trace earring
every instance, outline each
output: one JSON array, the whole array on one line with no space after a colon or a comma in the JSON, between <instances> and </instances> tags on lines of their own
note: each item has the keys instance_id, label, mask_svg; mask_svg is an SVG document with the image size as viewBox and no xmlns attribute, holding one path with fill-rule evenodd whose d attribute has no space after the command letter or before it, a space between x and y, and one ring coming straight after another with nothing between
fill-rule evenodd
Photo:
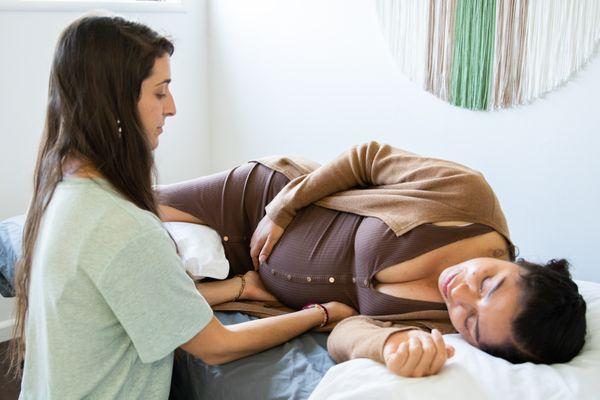
<instances>
[{"instance_id":1,"label":"earring","mask_svg":"<svg viewBox=\"0 0 600 400\"><path fill-rule=\"evenodd\" d=\"M119 138L123 137L122 136L122 128L120 119L117 119L117 129Z\"/></svg>"}]
</instances>

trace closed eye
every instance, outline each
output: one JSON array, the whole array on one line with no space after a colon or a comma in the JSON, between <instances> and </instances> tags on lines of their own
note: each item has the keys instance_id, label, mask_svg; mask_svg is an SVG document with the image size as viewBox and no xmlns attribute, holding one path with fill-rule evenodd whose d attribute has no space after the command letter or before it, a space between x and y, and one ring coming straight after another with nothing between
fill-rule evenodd
<instances>
[{"instance_id":1,"label":"closed eye","mask_svg":"<svg viewBox=\"0 0 600 400\"><path fill-rule=\"evenodd\" d=\"M468 332L471 337L475 338L475 336L473 333L471 328L473 327L473 322L475 319L475 315L476 314L472 313L465 318L464 325L465 331Z\"/></svg>"},{"instance_id":2,"label":"closed eye","mask_svg":"<svg viewBox=\"0 0 600 400\"><path fill-rule=\"evenodd\" d=\"M481 282L479 290L480 294L483 292L484 283L490 279L491 278L487 277L485 278L481 281Z\"/></svg>"}]
</instances>

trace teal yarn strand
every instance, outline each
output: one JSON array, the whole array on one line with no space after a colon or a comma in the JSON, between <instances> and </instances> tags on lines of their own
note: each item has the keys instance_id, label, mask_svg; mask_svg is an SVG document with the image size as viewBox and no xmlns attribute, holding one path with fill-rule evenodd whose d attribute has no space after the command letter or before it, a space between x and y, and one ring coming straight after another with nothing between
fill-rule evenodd
<instances>
[{"instance_id":1,"label":"teal yarn strand","mask_svg":"<svg viewBox=\"0 0 600 400\"><path fill-rule=\"evenodd\" d=\"M453 55L452 76L450 95L450 102L455 105L475 110L485 110L489 108L491 86L493 67L495 31L496 23L496 0L458 0L455 24L455 39Z\"/></svg>"}]
</instances>

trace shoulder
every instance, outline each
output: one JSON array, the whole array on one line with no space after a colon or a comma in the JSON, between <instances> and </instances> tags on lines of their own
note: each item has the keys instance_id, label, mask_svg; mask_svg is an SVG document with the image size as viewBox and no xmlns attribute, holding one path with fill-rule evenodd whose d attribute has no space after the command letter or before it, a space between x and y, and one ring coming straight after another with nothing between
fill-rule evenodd
<instances>
[{"instance_id":1,"label":"shoulder","mask_svg":"<svg viewBox=\"0 0 600 400\"><path fill-rule=\"evenodd\" d=\"M105 180L80 179L76 181L70 180L61 188L67 191L70 198L70 207L91 225L98 233L106 230L123 238L128 236L133 237L150 230L155 230L162 227L160 219L153 213L140 208L117 191Z\"/></svg>"},{"instance_id":2,"label":"shoulder","mask_svg":"<svg viewBox=\"0 0 600 400\"><path fill-rule=\"evenodd\" d=\"M72 245L79 246L82 256L91 261L88 265L97 268L106 263L116 254L142 238L145 242L146 246L150 247L159 242L171 242L158 217L151 212L141 209L116 191L105 181L96 182L89 180L63 182L59 186L52 201L53 205L52 211L58 218L63 229L68 230L64 234L68 236Z\"/></svg>"}]
</instances>

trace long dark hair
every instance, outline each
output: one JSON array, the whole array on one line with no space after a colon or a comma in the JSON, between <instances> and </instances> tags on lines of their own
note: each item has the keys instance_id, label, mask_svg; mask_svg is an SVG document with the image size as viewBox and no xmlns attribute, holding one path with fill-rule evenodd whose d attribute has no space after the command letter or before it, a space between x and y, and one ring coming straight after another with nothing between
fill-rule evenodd
<instances>
[{"instance_id":1,"label":"long dark hair","mask_svg":"<svg viewBox=\"0 0 600 400\"><path fill-rule=\"evenodd\" d=\"M51 199L57 185L63 178L63 167L66 160L72 158L83 160L91 165L122 195L140 208L158 215L157 207L152 188L153 180L156 176L151 146L143 130L137 106L143 80L150 75L156 59L173 53L174 47L170 41L146 26L114 16L87 16L74 21L61 33L55 52L49 82L49 90L45 124L34 174L33 196L28 211L24 229L22 258L17 265L15 279L17 301L16 318L10 350L11 369L16 377L21 377L25 350L25 323L28 306L28 294L33 252L43 214Z\"/></svg>"},{"instance_id":2,"label":"long dark hair","mask_svg":"<svg viewBox=\"0 0 600 400\"><path fill-rule=\"evenodd\" d=\"M580 352L585 342L586 328L586 304L569 272L569 264L565 259L551 260L544 265L533 263L519 258L516 262L522 269L520 285L522 289L520 299L521 309L512 323L512 333L515 343L509 343L498 346L482 346L482 350L515 363L529 362L547 364L568 362Z\"/></svg>"}]
</instances>

